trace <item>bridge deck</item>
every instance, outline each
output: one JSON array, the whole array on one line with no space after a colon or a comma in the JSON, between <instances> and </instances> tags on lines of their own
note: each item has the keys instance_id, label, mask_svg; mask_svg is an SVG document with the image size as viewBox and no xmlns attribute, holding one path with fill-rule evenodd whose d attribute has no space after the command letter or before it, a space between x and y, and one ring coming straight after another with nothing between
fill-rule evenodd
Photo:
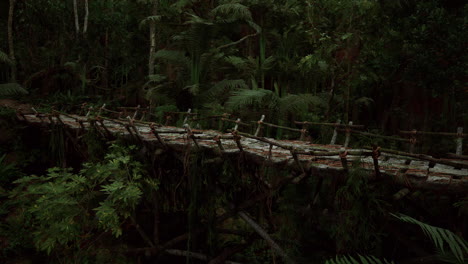
<instances>
[{"instance_id":1,"label":"bridge deck","mask_svg":"<svg viewBox=\"0 0 468 264\"><path fill-rule=\"evenodd\" d=\"M60 115L20 114L19 118L31 124L42 124L61 123L75 130L89 129L93 125L104 134L110 134L128 137L135 137L143 142L162 148L168 148L178 152L186 152L188 147L209 150L215 156L244 154L246 160L270 166L288 167L314 175L327 176L327 175L346 172L345 166L351 167L354 161L359 161L359 166L375 172L375 163L370 150L346 148L347 156L340 155L344 150L340 145L323 145L313 144L303 141L266 139L243 134L239 135L211 130L195 130L173 127L163 126L151 128L149 124L120 120L88 118L76 115ZM439 160L440 162L447 161L449 165L432 162L422 159L382 152L378 158L378 171L382 177L409 188L417 188L442 191L459 192L468 192L468 161L449 159Z\"/></svg>"},{"instance_id":2,"label":"bridge deck","mask_svg":"<svg viewBox=\"0 0 468 264\"><path fill-rule=\"evenodd\" d=\"M346 170L343 166L351 167L353 162L358 161L360 166L368 170L376 170L371 150L343 148L338 145L323 145L313 144L303 141L267 139L248 135L240 135L210 130L194 130L165 126L156 127L141 123L122 120L88 118L76 115L64 115L20 114L20 119L32 124L42 124L61 123L75 130L87 130L93 125L104 134L120 135L126 137L135 137L143 142L162 148L168 148L178 152L185 152L188 147L208 150L215 155L238 155L242 153L250 161L272 166L290 167L293 169L321 176L345 172ZM378 158L378 169L383 178L394 180L394 181L409 188L417 188L457 192L468 192L468 161L448 159L438 161L449 161L449 165L442 164L396 154L381 152ZM343 156L345 150L347 155Z\"/></svg>"}]
</instances>

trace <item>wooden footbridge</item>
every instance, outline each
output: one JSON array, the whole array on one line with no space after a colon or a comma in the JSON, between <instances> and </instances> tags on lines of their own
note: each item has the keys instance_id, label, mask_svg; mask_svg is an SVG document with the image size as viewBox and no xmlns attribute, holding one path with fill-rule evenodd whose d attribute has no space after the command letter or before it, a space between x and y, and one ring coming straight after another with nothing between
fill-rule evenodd
<instances>
[{"instance_id":1,"label":"wooden footbridge","mask_svg":"<svg viewBox=\"0 0 468 264\"><path fill-rule=\"evenodd\" d=\"M445 136L456 137L454 149L456 153L444 158L435 158L427 155L411 153L416 142L417 135L431 132L405 131L401 134L407 134L410 138L394 138L358 131L363 127L350 123L345 125L338 122L330 124L325 123L295 122L303 128L290 128L264 122L264 116L258 121L251 123L244 123L239 119L235 120L226 115L202 117L190 112L178 113L168 113L165 125L144 121L148 119L148 111L139 107L110 110L103 106L99 108L84 108L80 114L71 114L55 111L48 113L41 113L32 108L33 112L18 111L18 118L32 125L43 125L60 124L78 132L94 128L104 137L111 139L117 136L131 138L141 144L149 144L159 149L181 153L196 149L208 152L214 161L233 156L241 157L245 161L275 167L288 168L293 172L287 181L297 183L307 177L326 177L330 175L345 174L354 166L360 166L370 172L368 176L401 185L403 193L409 193L411 189L437 190L443 192L468 192L468 157L462 155L462 141L468 134L463 134L460 128L457 133L441 133ZM407 142L411 145L409 153L377 147L354 149L348 148L350 137L353 133L358 135L382 137ZM313 144L305 140L309 125L329 125L335 127L330 144L326 145ZM203 118L217 119L221 122L233 122L233 128L227 132L212 130L193 129L190 125ZM265 126L288 130L300 134L301 140L278 140L258 136ZM174 120L174 115L183 118L182 127L169 126L169 122ZM343 132L346 138L343 145L336 145L337 134ZM254 128L251 133L245 133L240 130L250 127Z\"/></svg>"}]
</instances>

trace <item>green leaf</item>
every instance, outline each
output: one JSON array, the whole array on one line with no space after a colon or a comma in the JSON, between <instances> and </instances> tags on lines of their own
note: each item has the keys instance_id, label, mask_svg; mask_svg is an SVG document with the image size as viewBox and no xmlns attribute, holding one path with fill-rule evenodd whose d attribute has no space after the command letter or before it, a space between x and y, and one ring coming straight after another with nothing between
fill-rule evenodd
<instances>
[{"instance_id":1,"label":"green leaf","mask_svg":"<svg viewBox=\"0 0 468 264\"><path fill-rule=\"evenodd\" d=\"M459 263L464 263L465 255L468 254L468 246L467 242L449 230L433 226L419 221L409 216L401 214L396 215L392 214L393 216L402 221L418 225L423 231L425 235L431 239L438 250L445 252L445 243L447 243L450 249L452 254L454 254Z\"/></svg>"},{"instance_id":2,"label":"green leaf","mask_svg":"<svg viewBox=\"0 0 468 264\"><path fill-rule=\"evenodd\" d=\"M6 64L12 65L13 63L7 54L1 51L0 52L0 62L1 62L8 63Z\"/></svg>"},{"instance_id":3,"label":"green leaf","mask_svg":"<svg viewBox=\"0 0 468 264\"><path fill-rule=\"evenodd\" d=\"M6 83L4 84L0 84L0 96L6 96L19 95L23 95L28 94L28 91L20 85L17 83Z\"/></svg>"}]
</instances>

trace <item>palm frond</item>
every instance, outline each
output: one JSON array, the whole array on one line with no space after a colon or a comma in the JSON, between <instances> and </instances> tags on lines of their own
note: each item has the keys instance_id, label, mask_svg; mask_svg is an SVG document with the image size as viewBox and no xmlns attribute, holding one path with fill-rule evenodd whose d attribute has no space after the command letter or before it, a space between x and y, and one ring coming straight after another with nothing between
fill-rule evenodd
<instances>
[{"instance_id":1,"label":"palm frond","mask_svg":"<svg viewBox=\"0 0 468 264\"><path fill-rule=\"evenodd\" d=\"M252 21L252 15L248 7L239 3L228 3L224 4L221 4L216 7L211 11L214 16L215 17L219 19L217 20L223 23L231 23L237 21Z\"/></svg>"},{"instance_id":2,"label":"palm frond","mask_svg":"<svg viewBox=\"0 0 468 264\"><path fill-rule=\"evenodd\" d=\"M10 65L13 63L7 54L1 51L0 52L0 62L2 62L6 63Z\"/></svg>"},{"instance_id":3,"label":"palm frond","mask_svg":"<svg viewBox=\"0 0 468 264\"><path fill-rule=\"evenodd\" d=\"M158 50L154 55L155 59L158 59L165 60L172 63L182 66L186 66L189 64L189 60L187 56L186 58L184 51L171 50L161 49L163 50Z\"/></svg>"},{"instance_id":4,"label":"palm frond","mask_svg":"<svg viewBox=\"0 0 468 264\"><path fill-rule=\"evenodd\" d=\"M452 253L460 263L463 263L466 254L468 254L468 245L466 241L449 230L442 228L433 226L419 221L409 216L401 214L397 215L393 214L392 215L401 221L418 225L423 231L425 235L429 237L435 245L437 249L445 253L445 243L447 243Z\"/></svg>"},{"instance_id":5,"label":"palm frond","mask_svg":"<svg viewBox=\"0 0 468 264\"><path fill-rule=\"evenodd\" d=\"M273 92L269 90L259 89L252 90L246 89L242 89L233 93L233 96L230 97L225 105L230 109L235 110L244 108L252 106L253 107L264 107L273 108L276 104L278 100L277 96Z\"/></svg>"},{"instance_id":6,"label":"palm frond","mask_svg":"<svg viewBox=\"0 0 468 264\"><path fill-rule=\"evenodd\" d=\"M394 262L392 262L385 260L381 260L373 256L363 256L359 255L358 254L359 258L355 258L351 256L336 256L335 259L331 259L326 261L325 264L376 264L394 264Z\"/></svg>"},{"instance_id":7,"label":"palm frond","mask_svg":"<svg viewBox=\"0 0 468 264\"><path fill-rule=\"evenodd\" d=\"M4 84L0 84L0 96L4 96L21 95L28 94L28 91L20 85L17 83L6 83Z\"/></svg>"}]
</instances>

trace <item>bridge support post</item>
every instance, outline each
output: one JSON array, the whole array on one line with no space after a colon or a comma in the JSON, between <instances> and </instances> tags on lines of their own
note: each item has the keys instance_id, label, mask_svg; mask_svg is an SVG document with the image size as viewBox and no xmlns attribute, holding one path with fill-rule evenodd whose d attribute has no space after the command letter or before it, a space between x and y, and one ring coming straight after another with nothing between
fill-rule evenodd
<instances>
[{"instance_id":1,"label":"bridge support post","mask_svg":"<svg viewBox=\"0 0 468 264\"><path fill-rule=\"evenodd\" d=\"M372 156L374 168L376 178L380 178L381 176L381 175L378 162L378 158L380 155L380 147L374 146L373 149Z\"/></svg>"},{"instance_id":2,"label":"bridge support post","mask_svg":"<svg viewBox=\"0 0 468 264\"><path fill-rule=\"evenodd\" d=\"M152 123L150 124L150 128L153 134L157 139L160 144L166 149L167 149L167 146L165 142L160 136L155 129L155 125L156 124Z\"/></svg>"},{"instance_id":3,"label":"bridge support post","mask_svg":"<svg viewBox=\"0 0 468 264\"><path fill-rule=\"evenodd\" d=\"M213 139L217 144L220 150L223 151L224 151L224 148L221 142L220 136L218 135L217 137L216 135Z\"/></svg>"},{"instance_id":4,"label":"bridge support post","mask_svg":"<svg viewBox=\"0 0 468 264\"><path fill-rule=\"evenodd\" d=\"M190 125L189 125L185 123L184 126L185 130L186 128L187 133L187 137L193 140L193 141L196 146L198 150L200 147L194 135L192 129L191 131Z\"/></svg>"},{"instance_id":5,"label":"bridge support post","mask_svg":"<svg viewBox=\"0 0 468 264\"><path fill-rule=\"evenodd\" d=\"M344 151L339 154L342 166L346 174L349 172L349 168L347 162L347 153L348 155L347 151Z\"/></svg>"},{"instance_id":6,"label":"bridge support post","mask_svg":"<svg viewBox=\"0 0 468 264\"><path fill-rule=\"evenodd\" d=\"M240 138L242 138L238 135L237 131L233 131L232 133L234 141L235 141L237 146L241 152L243 152L243 148L240 142Z\"/></svg>"}]
</instances>

